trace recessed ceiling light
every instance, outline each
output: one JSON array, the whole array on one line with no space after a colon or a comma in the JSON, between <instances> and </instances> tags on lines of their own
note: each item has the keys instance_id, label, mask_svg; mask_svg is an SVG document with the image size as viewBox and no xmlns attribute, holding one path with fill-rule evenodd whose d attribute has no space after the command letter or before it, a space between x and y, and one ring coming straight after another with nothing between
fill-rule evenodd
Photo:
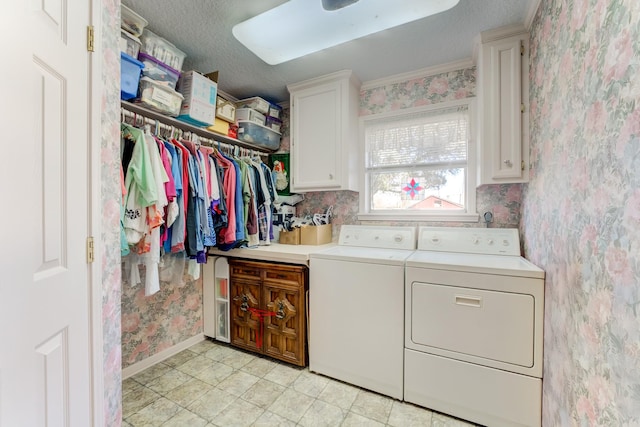
<instances>
[{"instance_id":1,"label":"recessed ceiling light","mask_svg":"<svg viewBox=\"0 0 640 427\"><path fill-rule=\"evenodd\" d=\"M275 65L390 28L445 11L455 6L460 0L298 0L291 0L279 6L234 26L232 31L235 38L268 64ZM324 3L331 7L339 7L335 10L325 10Z\"/></svg>"}]
</instances>

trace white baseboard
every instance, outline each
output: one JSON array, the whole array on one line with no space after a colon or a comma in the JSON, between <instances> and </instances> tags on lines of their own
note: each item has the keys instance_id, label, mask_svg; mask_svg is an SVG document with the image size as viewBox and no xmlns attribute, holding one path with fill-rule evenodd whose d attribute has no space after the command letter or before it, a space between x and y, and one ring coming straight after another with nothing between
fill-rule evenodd
<instances>
[{"instance_id":1,"label":"white baseboard","mask_svg":"<svg viewBox=\"0 0 640 427\"><path fill-rule=\"evenodd\" d=\"M123 380L128 378L178 353L206 339L203 332L199 334L177 344L151 356L141 361L127 367L122 370L122 376Z\"/></svg>"}]
</instances>

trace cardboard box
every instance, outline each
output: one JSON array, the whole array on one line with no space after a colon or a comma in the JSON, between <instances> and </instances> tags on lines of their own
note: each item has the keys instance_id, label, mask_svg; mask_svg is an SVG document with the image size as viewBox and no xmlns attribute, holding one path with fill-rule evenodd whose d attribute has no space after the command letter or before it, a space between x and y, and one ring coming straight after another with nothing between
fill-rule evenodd
<instances>
[{"instance_id":1,"label":"cardboard box","mask_svg":"<svg viewBox=\"0 0 640 427\"><path fill-rule=\"evenodd\" d=\"M279 243L281 244L300 245L300 238L301 234L300 232L300 228L294 228L293 231L287 231L281 230L279 234Z\"/></svg>"},{"instance_id":2,"label":"cardboard box","mask_svg":"<svg viewBox=\"0 0 640 427\"><path fill-rule=\"evenodd\" d=\"M319 245L331 243L332 239L332 224L324 224L326 225L314 226L306 226L300 228L300 244L305 245Z\"/></svg>"},{"instance_id":3,"label":"cardboard box","mask_svg":"<svg viewBox=\"0 0 640 427\"><path fill-rule=\"evenodd\" d=\"M215 120L217 93L217 82L211 79L212 73L207 76L202 75L194 71L186 71L180 77L178 87L180 92L184 97L178 118L191 124L198 126L206 126L213 125Z\"/></svg>"}]
</instances>

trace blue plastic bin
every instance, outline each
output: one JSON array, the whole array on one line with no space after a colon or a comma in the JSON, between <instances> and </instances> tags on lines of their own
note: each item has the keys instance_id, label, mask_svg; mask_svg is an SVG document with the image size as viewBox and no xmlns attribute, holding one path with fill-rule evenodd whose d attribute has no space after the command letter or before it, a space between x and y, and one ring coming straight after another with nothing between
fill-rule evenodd
<instances>
[{"instance_id":1,"label":"blue plastic bin","mask_svg":"<svg viewBox=\"0 0 640 427\"><path fill-rule=\"evenodd\" d=\"M121 51L121 99L128 100L136 97L137 95L138 86L142 69L144 68L144 64L136 59Z\"/></svg>"}]
</instances>

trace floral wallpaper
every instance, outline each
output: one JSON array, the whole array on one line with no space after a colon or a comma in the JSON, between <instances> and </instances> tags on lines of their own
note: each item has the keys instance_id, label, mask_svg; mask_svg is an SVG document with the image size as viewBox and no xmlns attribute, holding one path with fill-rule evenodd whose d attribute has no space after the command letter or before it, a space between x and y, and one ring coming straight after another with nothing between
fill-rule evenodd
<instances>
[{"instance_id":1,"label":"floral wallpaper","mask_svg":"<svg viewBox=\"0 0 640 427\"><path fill-rule=\"evenodd\" d=\"M184 267L185 274L179 274L184 268L168 264L160 270L161 283L159 292L150 296L145 296L144 285L145 276L143 268L140 273L141 284L132 286L126 274L122 280L122 367L125 368L203 332L202 283L202 278L194 279ZM173 277L162 280L165 273ZM123 266L123 271L127 270L126 262ZM198 264L197 268L198 274L201 268Z\"/></svg>"},{"instance_id":2,"label":"floral wallpaper","mask_svg":"<svg viewBox=\"0 0 640 427\"><path fill-rule=\"evenodd\" d=\"M545 300L543 426L638 426L640 422L640 76L640 3L636 0L542 0L531 30L530 101L532 170L530 183L524 188L522 226L526 256L546 271Z\"/></svg>"},{"instance_id":3,"label":"floral wallpaper","mask_svg":"<svg viewBox=\"0 0 640 427\"><path fill-rule=\"evenodd\" d=\"M104 425L111 427L120 426L122 417L121 388L122 377L121 372L121 319L120 300L121 286L119 217L120 211L118 196L120 192L119 156L120 148L119 136L120 62L119 42L120 34L120 0L103 0L102 4L101 17L101 26L102 82L103 86L101 119L102 125L101 150L101 203L102 209L101 240L102 296L102 307L104 390Z\"/></svg>"},{"instance_id":4,"label":"floral wallpaper","mask_svg":"<svg viewBox=\"0 0 640 427\"><path fill-rule=\"evenodd\" d=\"M476 67L462 69L414 79L407 81L360 91L360 115L362 116L472 97L476 96ZM502 227L517 228L520 222L521 210L522 184L503 184L501 185L485 185L476 189L476 208L479 213L492 211L494 215L493 227ZM357 217L359 206L358 193L347 191L306 193L304 201L295 206L299 217L309 213L325 212L329 206L334 205L333 236L336 241L342 224L359 224ZM478 223L468 223L402 222L403 225L475 226L486 226L481 217ZM384 221L367 221L368 224L392 224Z\"/></svg>"}]
</instances>

